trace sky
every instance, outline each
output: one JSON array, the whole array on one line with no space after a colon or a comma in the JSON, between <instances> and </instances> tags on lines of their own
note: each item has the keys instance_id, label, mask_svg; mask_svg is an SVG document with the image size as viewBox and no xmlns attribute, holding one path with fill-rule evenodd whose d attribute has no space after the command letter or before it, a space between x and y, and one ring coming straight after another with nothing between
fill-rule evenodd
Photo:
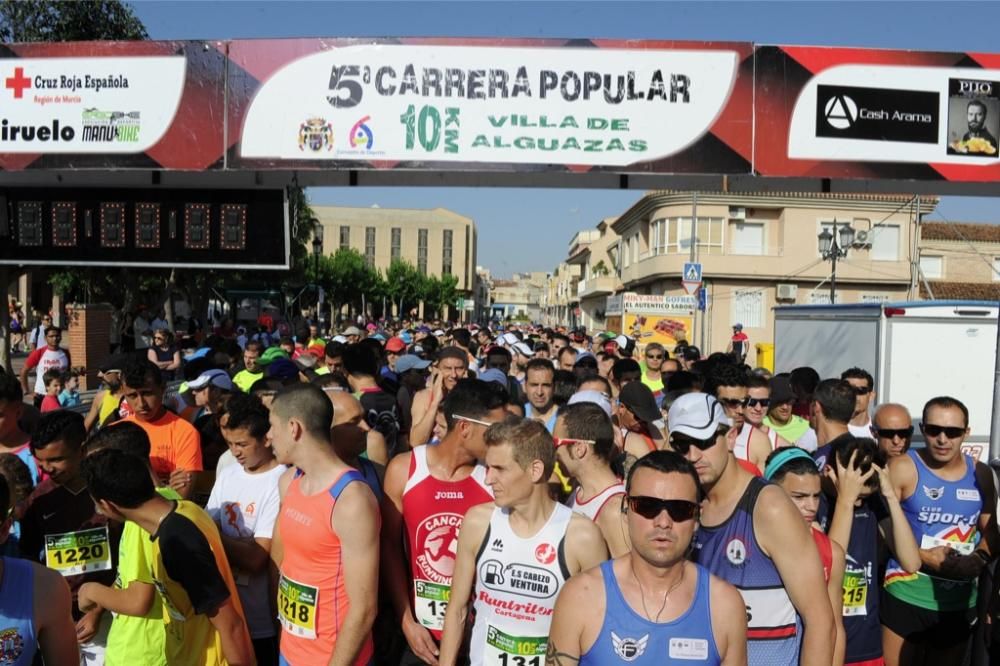
<instances>
[{"instance_id":1,"label":"sky","mask_svg":"<svg viewBox=\"0 0 1000 666\"><path fill-rule=\"evenodd\" d=\"M998 51L997 28L1000 23L1000 2L665 2L592 1L535 2L531 1L479 2L472 0L449 2L336 2L317 0L312 2L176 1L142 0L131 3L153 39L215 39L269 37L380 37L403 36L661 39L744 41L762 44L797 44L954 51ZM447 208L475 220L479 233L478 262L499 277L530 270L550 271L566 256L570 239L577 230L592 228L603 218L620 214L642 196L641 191L474 188L312 188L309 199L316 204L393 208ZM933 219L1000 223L1000 207L996 198L944 197Z\"/></svg>"}]
</instances>

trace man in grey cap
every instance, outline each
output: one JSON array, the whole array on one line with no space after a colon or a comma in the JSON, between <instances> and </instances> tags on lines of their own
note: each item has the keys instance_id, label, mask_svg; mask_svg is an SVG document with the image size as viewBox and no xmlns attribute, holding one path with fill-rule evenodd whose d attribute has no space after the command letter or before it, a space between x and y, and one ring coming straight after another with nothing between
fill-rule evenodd
<instances>
[{"instance_id":1,"label":"man in grey cap","mask_svg":"<svg viewBox=\"0 0 1000 666\"><path fill-rule=\"evenodd\" d=\"M713 574L734 585L742 593L747 609L748 666L829 665L833 659L835 633L833 612L826 590L823 567L808 527L784 490L752 475L738 464L728 445L729 420L721 404L713 396L703 393L691 393L680 396L671 406L668 417L670 430L669 447L692 462L707 496L701 505L700 529L695 534L694 560Z\"/></svg>"},{"instance_id":2,"label":"man in grey cap","mask_svg":"<svg viewBox=\"0 0 1000 666\"><path fill-rule=\"evenodd\" d=\"M347 340L349 344L357 343L364 335L363 331L357 327L352 325L347 328L341 333Z\"/></svg>"},{"instance_id":3,"label":"man in grey cap","mask_svg":"<svg viewBox=\"0 0 1000 666\"><path fill-rule=\"evenodd\" d=\"M793 414L793 408L796 398L795 394L787 377L783 376L775 376L769 382L770 395L767 414L763 419L763 425L776 432L780 437L794 445L811 452L817 448L817 436L806 419Z\"/></svg>"}]
</instances>

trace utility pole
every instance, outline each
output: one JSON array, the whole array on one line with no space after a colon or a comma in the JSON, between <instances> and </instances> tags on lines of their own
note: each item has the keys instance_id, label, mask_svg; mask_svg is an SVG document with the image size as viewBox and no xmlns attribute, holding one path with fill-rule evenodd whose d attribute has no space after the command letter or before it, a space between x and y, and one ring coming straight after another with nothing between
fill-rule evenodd
<instances>
[{"instance_id":1,"label":"utility pole","mask_svg":"<svg viewBox=\"0 0 1000 666\"><path fill-rule=\"evenodd\" d=\"M691 228L690 263L697 263L697 218L698 192L694 191L692 197L692 215ZM696 331L700 325L702 332L704 328L704 316L699 319L697 307L692 318L693 328L691 335L691 339L688 343L693 343L696 338Z\"/></svg>"}]
</instances>

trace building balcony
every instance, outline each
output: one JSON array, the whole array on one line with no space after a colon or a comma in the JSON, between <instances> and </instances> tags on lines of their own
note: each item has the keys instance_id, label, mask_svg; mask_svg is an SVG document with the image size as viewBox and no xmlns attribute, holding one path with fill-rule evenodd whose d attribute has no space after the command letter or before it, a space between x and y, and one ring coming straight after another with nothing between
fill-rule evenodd
<instances>
[{"instance_id":1,"label":"building balcony","mask_svg":"<svg viewBox=\"0 0 1000 666\"><path fill-rule=\"evenodd\" d=\"M582 298L612 294L616 291L620 283L617 277L612 275L596 276L585 280L581 280L577 283L576 294L578 298Z\"/></svg>"},{"instance_id":2,"label":"building balcony","mask_svg":"<svg viewBox=\"0 0 1000 666\"><path fill-rule=\"evenodd\" d=\"M828 278L831 272L831 263L820 259L813 247L808 250L788 253L777 250L762 254L703 254L698 258L703 267L704 279L738 279L751 278L782 281L789 280L821 281ZM904 258L893 261L871 260L867 252L851 252L847 258L839 260L837 266L837 280L874 282L879 283L908 283L910 279L910 263ZM679 279L685 263L690 260L688 254L665 254L651 255L645 252L637 261L622 269L620 282L628 289L657 279L670 278Z\"/></svg>"}]
</instances>

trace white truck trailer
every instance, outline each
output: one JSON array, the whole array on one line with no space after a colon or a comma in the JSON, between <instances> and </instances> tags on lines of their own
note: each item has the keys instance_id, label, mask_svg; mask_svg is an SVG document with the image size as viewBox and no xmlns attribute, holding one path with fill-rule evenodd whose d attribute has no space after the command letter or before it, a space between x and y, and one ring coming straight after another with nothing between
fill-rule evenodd
<instances>
[{"instance_id":1,"label":"white truck trailer","mask_svg":"<svg viewBox=\"0 0 1000 666\"><path fill-rule=\"evenodd\" d=\"M990 458L991 427L993 423L997 343L998 301L910 301L863 304L778 306L774 310L775 373L788 372L800 366L812 366L822 378L837 377L847 368L860 366L875 377L875 404L893 402L905 405L910 412L916 429L914 442L921 440L919 428L922 406L931 397L946 395L959 399L969 407L971 432L964 447L969 454L985 462Z\"/></svg>"}]
</instances>

